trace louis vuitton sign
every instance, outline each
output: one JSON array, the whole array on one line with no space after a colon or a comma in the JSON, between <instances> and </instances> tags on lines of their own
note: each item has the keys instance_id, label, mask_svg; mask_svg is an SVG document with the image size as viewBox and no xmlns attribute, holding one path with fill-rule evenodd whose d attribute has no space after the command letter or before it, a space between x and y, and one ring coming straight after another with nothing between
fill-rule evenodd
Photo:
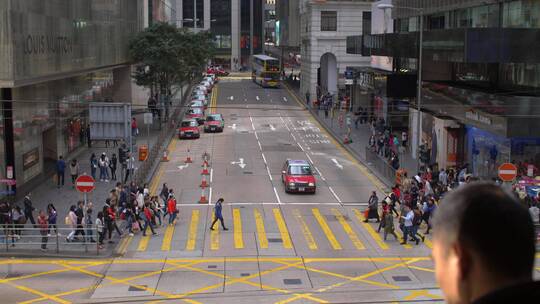
<instances>
[{"instance_id":1,"label":"louis vuitton sign","mask_svg":"<svg viewBox=\"0 0 540 304\"><path fill-rule=\"evenodd\" d=\"M24 46L23 50L25 55L58 54L62 55L69 54L73 52L73 39L65 36L32 35L27 35L24 41Z\"/></svg>"}]
</instances>

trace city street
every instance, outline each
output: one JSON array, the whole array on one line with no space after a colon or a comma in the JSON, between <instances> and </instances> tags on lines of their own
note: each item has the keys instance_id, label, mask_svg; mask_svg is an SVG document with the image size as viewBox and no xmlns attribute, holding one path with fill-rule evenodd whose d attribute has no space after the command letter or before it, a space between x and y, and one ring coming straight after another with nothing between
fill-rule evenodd
<instances>
[{"instance_id":1,"label":"city street","mask_svg":"<svg viewBox=\"0 0 540 304\"><path fill-rule=\"evenodd\" d=\"M391 236L385 242L377 231L378 222L363 223L365 211L370 193L376 190L380 200L386 187L326 132L288 89L264 89L244 77L223 78L213 90L207 113L221 113L226 121L223 133L201 133L201 139L186 140L174 138L168 147L170 161L161 163L150 185L150 193L158 194L164 182L173 189L179 205L178 221L175 225L158 227L156 236L137 234L133 237L124 237L118 244L119 257L103 259L65 260L0 259L0 289L5 303L111 303L115 302L214 303L325 303L333 302L384 303L426 301L441 302L441 293L435 281L429 234L418 246L411 242L403 246ZM286 159L307 160L316 171L317 190L315 194L289 194L285 192L281 174ZM213 214L213 205L220 197L224 198L223 214L228 231L209 229ZM202 175L203 153L209 153L209 175ZM199 204L202 195L210 202ZM202 189L203 176L209 185ZM536 277L540 277L540 269L537 262ZM189 156L193 163L184 163Z\"/></svg>"}]
</instances>

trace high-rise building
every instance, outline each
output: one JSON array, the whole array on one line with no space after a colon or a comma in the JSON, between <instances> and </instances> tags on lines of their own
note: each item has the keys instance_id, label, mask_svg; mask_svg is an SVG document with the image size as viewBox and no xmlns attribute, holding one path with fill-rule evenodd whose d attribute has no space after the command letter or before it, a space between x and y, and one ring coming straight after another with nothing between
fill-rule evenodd
<instances>
[{"instance_id":1,"label":"high-rise building","mask_svg":"<svg viewBox=\"0 0 540 304\"><path fill-rule=\"evenodd\" d=\"M2 0L0 4L0 130L0 178L15 178L18 190L29 189L53 171L55 162L59 154L69 159L85 142L84 130L88 122L88 103L103 101L131 101L131 69L128 51L129 39L143 28L143 0L120 0L114 1L76 0L35 1L27 0Z\"/></svg>"},{"instance_id":2,"label":"high-rise building","mask_svg":"<svg viewBox=\"0 0 540 304\"><path fill-rule=\"evenodd\" d=\"M416 157L416 147L423 142L430 150L429 163L441 167L449 167L467 165L475 176L495 178L499 164L506 162L540 165L540 135L537 131L540 127L540 69L540 43L540 2L531 0L503 1L459 0L437 1L397 0L392 5L378 6L386 9L393 19L395 32L359 36L349 40L348 50L359 55L381 56L392 59L392 78L409 74L414 78L408 82L387 82L385 88L376 93L381 101L381 109L389 109L397 102L410 112L409 128L413 145L412 156ZM417 94L413 88L417 86L416 78L419 67L422 62L421 99L417 104ZM419 106L422 115L416 114ZM423 56L419 55L420 44ZM527 171L524 164L520 169Z\"/></svg>"},{"instance_id":3,"label":"high-rise building","mask_svg":"<svg viewBox=\"0 0 540 304\"><path fill-rule=\"evenodd\" d=\"M182 27L187 27L196 30L209 30L213 35L217 48L217 52L214 60L216 64L222 65L233 70L237 70L249 67L249 57L252 52L255 54L262 52L264 42L263 23L263 0L176 0L176 8L177 26ZM196 6L196 10L192 9Z\"/></svg>"}]
</instances>

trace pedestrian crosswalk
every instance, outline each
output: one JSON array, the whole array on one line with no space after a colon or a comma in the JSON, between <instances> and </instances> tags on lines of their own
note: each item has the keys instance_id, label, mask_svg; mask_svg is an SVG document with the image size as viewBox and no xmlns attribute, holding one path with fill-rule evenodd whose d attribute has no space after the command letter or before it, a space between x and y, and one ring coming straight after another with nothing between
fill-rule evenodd
<instances>
[{"instance_id":1,"label":"pedestrian crosswalk","mask_svg":"<svg viewBox=\"0 0 540 304\"><path fill-rule=\"evenodd\" d=\"M421 246L416 246L411 244L401 245L391 235L389 241L384 241L381 234L377 232L377 224L364 222L363 212L357 208L321 207L275 207L253 206L248 208L235 206L225 215L225 219L230 218L230 226L226 225L231 231L224 231L219 222L210 230L210 224L215 219L212 210L209 206L198 206L185 211L177 219L176 223L158 228L159 236L153 236L148 232L145 237L140 233L133 238L131 249L138 252L163 251L186 251L190 252L208 249L212 252L227 248L237 250L249 249L254 246L260 251L282 249L286 251L297 250L299 246L310 252L316 252L321 249L339 251L352 250L361 252L368 249L383 251L394 249L432 248L432 243L427 237ZM403 237L397 229L395 230L399 238Z\"/></svg>"}]
</instances>

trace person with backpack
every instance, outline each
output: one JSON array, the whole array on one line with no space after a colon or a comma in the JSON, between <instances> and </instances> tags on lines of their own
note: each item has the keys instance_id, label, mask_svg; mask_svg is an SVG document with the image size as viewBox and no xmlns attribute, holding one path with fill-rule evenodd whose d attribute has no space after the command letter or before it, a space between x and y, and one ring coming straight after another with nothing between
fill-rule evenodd
<instances>
[{"instance_id":1,"label":"person with backpack","mask_svg":"<svg viewBox=\"0 0 540 304\"><path fill-rule=\"evenodd\" d=\"M33 206L33 204L30 198L31 193L28 193L25 197L23 201L24 209L24 215L26 220L30 220L30 223L35 227L36 222L33 216L33 212L35 209Z\"/></svg>"},{"instance_id":2,"label":"person with backpack","mask_svg":"<svg viewBox=\"0 0 540 304\"><path fill-rule=\"evenodd\" d=\"M387 212L384 216L384 241L388 240L387 239L387 235L390 234L394 236L397 241L398 239L398 237L395 231L395 228L393 220L394 220L393 216L391 212Z\"/></svg>"},{"instance_id":3,"label":"person with backpack","mask_svg":"<svg viewBox=\"0 0 540 304\"><path fill-rule=\"evenodd\" d=\"M65 169L66 165L62 155L60 155L56 163L57 183L57 188L63 187L64 185Z\"/></svg>"},{"instance_id":4,"label":"person with backpack","mask_svg":"<svg viewBox=\"0 0 540 304\"><path fill-rule=\"evenodd\" d=\"M225 227L223 218L222 213L222 204L224 201L224 199L223 198L219 198L214 207L214 219L210 227L210 230L214 230L214 228L213 228L216 222L219 220L221 224L224 231L226 231L229 229Z\"/></svg>"},{"instance_id":5,"label":"person with backpack","mask_svg":"<svg viewBox=\"0 0 540 304\"><path fill-rule=\"evenodd\" d=\"M92 153L90 159L91 175L94 180L96 179L96 173L98 165L98 162L94 153Z\"/></svg>"},{"instance_id":6,"label":"person with backpack","mask_svg":"<svg viewBox=\"0 0 540 304\"><path fill-rule=\"evenodd\" d=\"M150 208L149 203L146 203L143 208L143 212L141 214L142 220L143 218L144 224L142 230L142 235L146 237L146 231L149 226L150 228L153 236L157 235L157 234L154 230L153 225L152 227L151 221L153 217L152 209Z\"/></svg>"},{"instance_id":7,"label":"person with backpack","mask_svg":"<svg viewBox=\"0 0 540 304\"><path fill-rule=\"evenodd\" d=\"M41 240L41 251L46 251L47 249L48 235L49 232L48 219L44 211L42 209L40 212L39 210L39 215L37 220L40 233L42 237Z\"/></svg>"},{"instance_id":8,"label":"person with backpack","mask_svg":"<svg viewBox=\"0 0 540 304\"><path fill-rule=\"evenodd\" d=\"M56 235L61 235L58 233L57 222L57 211L53 204L51 202L47 207L48 220L49 228L48 236L52 236L50 235L50 231L54 228Z\"/></svg>"},{"instance_id":9,"label":"person with backpack","mask_svg":"<svg viewBox=\"0 0 540 304\"><path fill-rule=\"evenodd\" d=\"M412 230L411 234L416 237L417 236L419 236L423 243L425 241L425 237L422 235L418 233L418 230L422 221L422 214L420 210L419 210L417 206L413 206L413 223Z\"/></svg>"},{"instance_id":10,"label":"person with backpack","mask_svg":"<svg viewBox=\"0 0 540 304\"><path fill-rule=\"evenodd\" d=\"M422 221L426 223L427 227L425 234L429 234L429 232L431 228L431 218L436 208L435 203L433 198L429 198L423 205L422 216Z\"/></svg>"}]
</instances>

